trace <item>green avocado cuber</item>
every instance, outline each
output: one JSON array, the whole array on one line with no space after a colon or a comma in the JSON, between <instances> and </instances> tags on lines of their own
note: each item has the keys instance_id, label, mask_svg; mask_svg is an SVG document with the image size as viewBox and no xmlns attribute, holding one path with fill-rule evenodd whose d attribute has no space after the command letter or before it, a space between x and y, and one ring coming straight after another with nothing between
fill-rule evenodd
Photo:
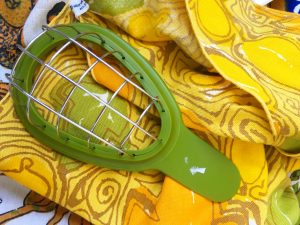
<instances>
[{"instance_id":1,"label":"green avocado cuber","mask_svg":"<svg viewBox=\"0 0 300 225\"><path fill-rule=\"evenodd\" d=\"M132 47L111 31L96 25L75 23L66 26L48 27L47 33L43 33L32 43L27 47L27 54L22 53L15 66L12 73L13 77L11 91L17 115L29 133L42 143L63 154L72 158L88 163L117 170L140 171L152 169L158 169L191 190L214 201L226 201L233 197L239 188L240 184L240 174L233 162L197 136L184 126L179 108L171 92L149 62L145 59ZM75 136L67 132L62 131L58 133L54 125L46 121L37 108L32 103L29 109L30 121L24 103L30 99L38 103L68 122L86 132L88 128L83 127L72 120L63 116L43 102L30 94L34 77L38 64L32 57L28 56L28 52L40 59L54 48L70 40L90 54L95 54L79 43L91 43L101 46L108 52L115 53L115 57L133 74L141 74L135 77L146 93L157 98L154 102L161 119L161 127L159 135L152 144L143 149L136 150L126 150L126 154L120 155L108 141L106 145L96 144L91 148L86 139ZM83 34L77 43L75 39L79 34ZM61 72L56 72L58 76L63 76Z\"/></svg>"}]
</instances>

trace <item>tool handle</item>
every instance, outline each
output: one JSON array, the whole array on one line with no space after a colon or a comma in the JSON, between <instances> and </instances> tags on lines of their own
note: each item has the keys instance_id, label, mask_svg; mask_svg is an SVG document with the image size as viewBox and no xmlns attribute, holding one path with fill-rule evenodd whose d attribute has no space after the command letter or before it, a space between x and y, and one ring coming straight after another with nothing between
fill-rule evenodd
<instances>
[{"instance_id":1,"label":"tool handle","mask_svg":"<svg viewBox=\"0 0 300 225\"><path fill-rule=\"evenodd\" d=\"M222 154L216 150L185 127L183 127L176 145L175 149L169 153L163 161L163 162L157 164L159 170L178 181L183 185L195 192L216 202L228 200L234 196L240 184L240 176L238 171L234 164Z\"/></svg>"}]
</instances>

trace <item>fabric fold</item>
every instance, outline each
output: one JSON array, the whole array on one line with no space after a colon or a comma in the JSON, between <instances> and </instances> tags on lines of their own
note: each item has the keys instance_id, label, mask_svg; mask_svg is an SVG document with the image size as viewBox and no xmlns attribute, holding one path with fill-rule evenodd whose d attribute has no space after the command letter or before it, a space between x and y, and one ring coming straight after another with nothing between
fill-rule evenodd
<instances>
[{"instance_id":1,"label":"fabric fold","mask_svg":"<svg viewBox=\"0 0 300 225\"><path fill-rule=\"evenodd\" d=\"M84 218L94 224L208 224L296 224L299 217L299 202L288 175L293 172L300 169L300 163L295 154L283 155L290 147L282 148L284 142L298 134L299 124L298 105L299 89L295 75L299 69L293 57L299 53L297 39L300 31L295 26L299 21L296 15L291 16L254 5L249 1L231 0L227 1L211 0L174 1L166 2L145 0L136 2L131 7L124 5L108 8L112 5L106 2L106 8L91 7L96 13L89 11L76 19L68 5L51 21L50 26L75 22L92 23L109 29L118 34L148 60L171 90L180 108L185 125L233 161L240 171L242 182L238 192L231 200L221 203L212 202L184 187L171 179L156 171L133 172L117 171L82 163L61 155L42 145L28 134L14 113L12 99L7 95L0 103L0 170L17 181ZM62 56L62 66L69 60L72 64L72 69L78 71L83 70L88 64L87 56L81 52L70 49ZM113 88L113 80L97 80L103 86ZM57 91L61 88L51 83L48 88ZM263 58L272 61L272 66ZM287 68L288 63L295 67Z\"/></svg>"}]
</instances>

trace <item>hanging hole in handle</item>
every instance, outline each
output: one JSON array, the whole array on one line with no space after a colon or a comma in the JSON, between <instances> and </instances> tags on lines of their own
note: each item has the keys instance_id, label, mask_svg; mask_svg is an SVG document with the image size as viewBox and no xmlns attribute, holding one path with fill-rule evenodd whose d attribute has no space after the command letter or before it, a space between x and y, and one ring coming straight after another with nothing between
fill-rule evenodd
<instances>
[{"instance_id":1,"label":"hanging hole in handle","mask_svg":"<svg viewBox=\"0 0 300 225\"><path fill-rule=\"evenodd\" d=\"M52 35L48 33L48 31L47 27L43 26L42 27L43 32L44 31L47 36L51 38L51 40L54 40L55 39Z\"/></svg>"}]
</instances>

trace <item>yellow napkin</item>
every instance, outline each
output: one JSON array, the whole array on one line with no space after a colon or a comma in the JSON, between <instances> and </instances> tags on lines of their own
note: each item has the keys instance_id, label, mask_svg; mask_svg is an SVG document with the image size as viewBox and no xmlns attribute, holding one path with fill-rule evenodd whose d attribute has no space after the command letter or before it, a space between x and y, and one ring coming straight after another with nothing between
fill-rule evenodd
<instances>
[{"instance_id":1,"label":"yellow napkin","mask_svg":"<svg viewBox=\"0 0 300 225\"><path fill-rule=\"evenodd\" d=\"M299 96L296 75L299 69L296 59L299 53L297 40L299 31L296 27L299 18L293 15L288 18L285 14L255 6L249 1L222 1L214 0L182 1L149 1L145 0L133 7L124 7L116 12L109 5L109 1L102 1L110 10L96 12L102 16L89 12L79 18L80 22L93 23L111 29L138 50L155 68L174 95L180 107L185 124L232 160L237 166L241 174L242 180L238 193L229 201L221 203L210 202L167 177L156 171L146 171L142 173L109 170L78 162L56 153L36 141L26 132L13 112L12 100L8 96L1 101L0 110L0 168L4 173L30 188L76 213L95 224L236 224L296 224L299 217L299 204L287 174L300 168L300 161L281 154L276 148L281 147L282 151L298 149L299 141L282 147L284 142L297 139L299 122L297 107ZM76 20L67 6L52 22L51 25L72 23ZM87 63L86 56L78 51L74 55L69 53L65 57L69 57L75 69L78 61Z\"/></svg>"}]
</instances>

